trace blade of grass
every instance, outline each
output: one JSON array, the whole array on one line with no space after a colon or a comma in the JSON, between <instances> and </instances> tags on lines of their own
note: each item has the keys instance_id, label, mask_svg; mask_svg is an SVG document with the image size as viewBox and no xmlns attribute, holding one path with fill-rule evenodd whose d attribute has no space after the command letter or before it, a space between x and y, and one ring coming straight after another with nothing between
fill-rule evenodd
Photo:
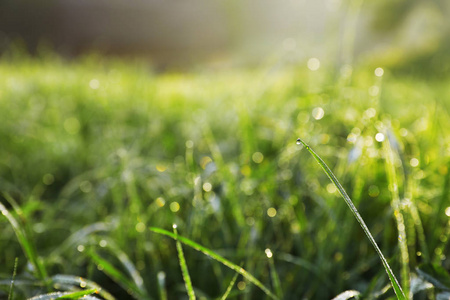
<instances>
[{"instance_id":1,"label":"blade of grass","mask_svg":"<svg viewBox=\"0 0 450 300\"><path fill-rule=\"evenodd\" d=\"M424 263L430 262L429 248L429 244L427 242L424 229L417 205L417 180L415 176L411 176L413 170L409 170L406 163L404 152L401 147L395 147L396 153L402 163L401 163L403 172L404 182L404 201L409 212L410 216L413 221L417 234L417 240L418 238L421 253L421 257ZM415 244L415 239L409 237L410 243ZM418 153L420 152L417 148L412 152ZM434 226L429 228L435 228ZM394 139L396 137L393 135ZM395 140L396 144L398 142Z\"/></svg>"},{"instance_id":2,"label":"blade of grass","mask_svg":"<svg viewBox=\"0 0 450 300\"><path fill-rule=\"evenodd\" d=\"M211 128L206 124L203 128L203 134L209 148L214 161L217 165L219 171L224 181L230 185L229 190L229 200L231 212L234 220L239 226L243 226L245 222L243 214L238 201L239 197L236 191L239 190L236 188L237 184L235 176L231 173L229 168L226 164L223 158L222 154L218 145L214 138Z\"/></svg>"},{"instance_id":3,"label":"blade of grass","mask_svg":"<svg viewBox=\"0 0 450 300\"><path fill-rule=\"evenodd\" d=\"M398 187L398 182L395 168L394 157L394 153L389 138L385 138L383 142L383 150L385 158L385 165L389 187L392 199L391 204L392 208L394 211L394 216L397 225L401 262L401 276L402 284L405 294L410 296L409 293L409 288L410 276L408 247L407 245L406 228L403 213L402 213Z\"/></svg>"},{"instance_id":4,"label":"blade of grass","mask_svg":"<svg viewBox=\"0 0 450 300\"><path fill-rule=\"evenodd\" d=\"M34 268L37 277L44 282L48 290L50 290L50 284L47 278L47 274L45 269L42 263L39 259L36 253L35 247L31 240L27 236L25 231L19 223L14 217L6 208L0 201L0 210L3 215L7 218L13 229L25 255ZM11 198L9 195L4 193L5 199Z\"/></svg>"},{"instance_id":5,"label":"blade of grass","mask_svg":"<svg viewBox=\"0 0 450 300\"><path fill-rule=\"evenodd\" d=\"M72 287L78 287L90 289L94 289L98 290L98 294L106 300L115 300L115 298L108 292L95 282L79 276L60 274L50 277L56 289L60 289L57 287L60 285L68 285Z\"/></svg>"},{"instance_id":6,"label":"blade of grass","mask_svg":"<svg viewBox=\"0 0 450 300\"><path fill-rule=\"evenodd\" d=\"M277 296L281 299L283 298L283 295L281 287L281 283L277 272L275 266L274 262L273 255L272 251L270 249L266 249L265 251L267 258L268 256L270 272L273 286L274 286L275 292Z\"/></svg>"},{"instance_id":7,"label":"blade of grass","mask_svg":"<svg viewBox=\"0 0 450 300\"><path fill-rule=\"evenodd\" d=\"M160 271L159 273L158 271L157 277L158 287L160 296L160 300L167 300L167 293L165 285L165 278L166 276L164 272Z\"/></svg>"},{"instance_id":8,"label":"blade of grass","mask_svg":"<svg viewBox=\"0 0 450 300\"><path fill-rule=\"evenodd\" d=\"M14 291L14 283L17 271L18 259L18 257L16 257L15 260L13 273L11 281L10 290L8 296L8 300L12 300L13 299Z\"/></svg>"},{"instance_id":9,"label":"blade of grass","mask_svg":"<svg viewBox=\"0 0 450 300\"><path fill-rule=\"evenodd\" d=\"M111 251L123 265L128 272L137 287L141 292L142 295L147 298L149 297L146 289L145 288L143 279L139 272L125 252L120 249L119 247L113 240L107 239L107 245L108 245L107 249Z\"/></svg>"},{"instance_id":10,"label":"blade of grass","mask_svg":"<svg viewBox=\"0 0 450 300\"><path fill-rule=\"evenodd\" d=\"M102 271L104 272L112 279L124 288L125 290L130 291L132 296L138 299L145 297L140 290L135 284L132 280L128 279L126 275L125 275L110 263L98 255L95 251L91 249L88 253L89 257L98 265L102 266Z\"/></svg>"},{"instance_id":11,"label":"blade of grass","mask_svg":"<svg viewBox=\"0 0 450 300\"><path fill-rule=\"evenodd\" d=\"M36 296L28 299L29 300L47 300L66 299L82 299L92 300L96 300L100 299L89 295L97 292L97 290L93 289L90 290L81 291L75 292L54 292L46 294Z\"/></svg>"},{"instance_id":12,"label":"blade of grass","mask_svg":"<svg viewBox=\"0 0 450 300\"><path fill-rule=\"evenodd\" d=\"M239 273L236 272L229 284L225 292L220 299L221 300L226 300L232 289L232 288L234 285L236 281L239 274Z\"/></svg>"},{"instance_id":13,"label":"blade of grass","mask_svg":"<svg viewBox=\"0 0 450 300\"><path fill-rule=\"evenodd\" d=\"M352 290L348 290L346 291L345 291L333 298L332 300L345 300L353 298L355 299L359 299L360 294L358 291Z\"/></svg>"},{"instance_id":14,"label":"blade of grass","mask_svg":"<svg viewBox=\"0 0 450 300\"><path fill-rule=\"evenodd\" d=\"M176 241L176 246L178 254L179 262L182 273L183 278L185 282L186 289L190 300L195 300L196 298L191 279L189 274L188 269L186 262L181 244L178 240L179 239L175 239ZM177 227L174 223L173 227L173 231L176 236L178 235L177 231Z\"/></svg>"},{"instance_id":15,"label":"blade of grass","mask_svg":"<svg viewBox=\"0 0 450 300\"><path fill-rule=\"evenodd\" d=\"M445 212L445 208L448 204L449 197L450 193L450 160L447 165L447 172L444 181L442 192L442 197L440 197L436 217L435 215L434 220L432 223L431 228L442 228L442 231L437 231L433 234L438 234L435 239L434 246L432 243L431 249L434 249L434 256L431 260L433 263L438 264L441 262L441 255L444 251L449 239L448 238L443 240L439 238L440 236L449 237L450 233L450 223L442 219L444 217L448 217L442 212Z\"/></svg>"},{"instance_id":16,"label":"blade of grass","mask_svg":"<svg viewBox=\"0 0 450 300\"><path fill-rule=\"evenodd\" d=\"M85 298L83 297L94 293L97 294L99 291L96 289L89 289L87 290L79 291L71 293L66 294L57 298L58 299L74 299Z\"/></svg>"},{"instance_id":17,"label":"blade of grass","mask_svg":"<svg viewBox=\"0 0 450 300\"><path fill-rule=\"evenodd\" d=\"M344 200L357 220L371 243L375 249L381 260L387 274L390 280L395 293L398 299L407 299L403 292L401 287L398 282L388 263L377 244L360 214L359 213L348 195L338 180L330 169L326 164L316 153L312 148L301 139L297 139L297 144L302 144L310 153L322 168L331 181L336 187Z\"/></svg>"},{"instance_id":18,"label":"blade of grass","mask_svg":"<svg viewBox=\"0 0 450 300\"><path fill-rule=\"evenodd\" d=\"M72 234L68 238L52 251L50 255L50 259L54 257L59 257L63 252L80 243L80 241L84 241L86 238L94 233L104 231L109 231L114 230L117 226L117 222L112 221L108 223L104 222L99 222L86 226Z\"/></svg>"},{"instance_id":19,"label":"blade of grass","mask_svg":"<svg viewBox=\"0 0 450 300\"><path fill-rule=\"evenodd\" d=\"M154 227L150 227L149 230L154 232L160 234L170 237L175 240L178 240L182 243L189 246L194 249L203 253L218 261L224 265L240 274L250 282L254 284L259 288L267 295L273 299L278 299L278 297L274 294L251 274L241 267L237 265L217 254L211 250L196 243L187 238L183 237L160 228Z\"/></svg>"}]
</instances>

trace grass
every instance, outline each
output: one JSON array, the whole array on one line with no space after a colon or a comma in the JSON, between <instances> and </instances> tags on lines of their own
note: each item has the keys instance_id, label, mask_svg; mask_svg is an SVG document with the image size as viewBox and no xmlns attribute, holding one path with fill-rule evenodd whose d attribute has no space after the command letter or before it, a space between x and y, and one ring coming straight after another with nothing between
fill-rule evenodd
<instances>
[{"instance_id":1,"label":"grass","mask_svg":"<svg viewBox=\"0 0 450 300\"><path fill-rule=\"evenodd\" d=\"M390 280L394 291L398 299L406 299L405 295L394 274L391 268L380 249L367 226L345 190L340 183L334 174L329 168L326 164L316 153L311 147L298 137L297 144L301 144L307 149L322 168L331 181L337 189L355 217L361 226L364 232L374 248L377 253Z\"/></svg>"},{"instance_id":2,"label":"grass","mask_svg":"<svg viewBox=\"0 0 450 300\"><path fill-rule=\"evenodd\" d=\"M394 298L401 287L407 298L432 299L445 294L450 260L448 256L450 163L450 91L448 78L424 80L392 74L387 69L381 77L374 74L375 67L361 65L350 72L336 72L324 63L318 71L307 70L306 63L282 65L275 69L266 68L230 70L197 69L187 73L154 73L149 65L93 56L69 62L51 56L43 58L3 58L0 62L0 207L4 217L0 218L0 297L20 299L57 293L67 295L79 292L92 298L117 299L189 299L188 293L199 299L307 299ZM299 135L319 153L341 184L336 187L295 142ZM345 190L373 237L369 241L344 202L336 197ZM398 287L390 288L387 263L394 274L400 274ZM377 246L386 259L381 264L373 245ZM181 235L167 231L176 223ZM189 273L190 284L184 284Z\"/></svg>"}]
</instances>

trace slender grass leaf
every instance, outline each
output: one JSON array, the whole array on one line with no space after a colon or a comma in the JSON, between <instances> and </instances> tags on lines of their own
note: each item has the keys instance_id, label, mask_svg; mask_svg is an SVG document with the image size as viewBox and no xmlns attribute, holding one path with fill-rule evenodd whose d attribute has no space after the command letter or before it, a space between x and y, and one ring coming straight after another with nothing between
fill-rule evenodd
<instances>
[{"instance_id":1,"label":"slender grass leaf","mask_svg":"<svg viewBox=\"0 0 450 300\"><path fill-rule=\"evenodd\" d=\"M266 255L268 256L270 272L271 276L272 283L275 290L276 295L281 299L283 298L283 295L281 287L281 283L277 272L275 266L272 252L268 249L266 249Z\"/></svg>"},{"instance_id":2,"label":"slender grass leaf","mask_svg":"<svg viewBox=\"0 0 450 300\"><path fill-rule=\"evenodd\" d=\"M16 256L15 260L13 273L11 281L10 290L8 296L8 300L12 300L14 295L14 283L17 271L18 259Z\"/></svg>"},{"instance_id":3,"label":"slender grass leaf","mask_svg":"<svg viewBox=\"0 0 450 300\"><path fill-rule=\"evenodd\" d=\"M353 290L347 290L333 298L332 300L345 300L353 298L355 299L359 299L360 292Z\"/></svg>"},{"instance_id":4,"label":"slender grass leaf","mask_svg":"<svg viewBox=\"0 0 450 300\"><path fill-rule=\"evenodd\" d=\"M448 272L442 267L438 265L434 264L424 264L417 267L417 271L419 276L431 283L437 288L450 291L450 276Z\"/></svg>"},{"instance_id":5,"label":"slender grass leaf","mask_svg":"<svg viewBox=\"0 0 450 300\"><path fill-rule=\"evenodd\" d=\"M384 139L383 144L383 150L385 158L385 166L389 188L392 198L391 205L394 212L394 216L397 226L399 246L400 250L401 270L401 275L402 285L405 293L409 296L410 273L408 248L406 230L403 213L401 209L398 187L398 183L395 164L394 161L394 150L390 143L397 145L395 138L389 130L387 133L388 138Z\"/></svg>"},{"instance_id":6,"label":"slender grass leaf","mask_svg":"<svg viewBox=\"0 0 450 300\"><path fill-rule=\"evenodd\" d=\"M436 300L446 300L450 299L450 292L443 292L438 294L437 293Z\"/></svg>"},{"instance_id":7,"label":"slender grass leaf","mask_svg":"<svg viewBox=\"0 0 450 300\"><path fill-rule=\"evenodd\" d=\"M230 293L236 281L239 274L239 273L236 272L229 284L225 292L220 299L221 300L226 300Z\"/></svg>"},{"instance_id":8,"label":"slender grass leaf","mask_svg":"<svg viewBox=\"0 0 450 300\"><path fill-rule=\"evenodd\" d=\"M148 298L148 294L146 289L145 288L143 279L137 269L129 258L124 251L121 250L117 244L113 241L109 239L108 238L107 243L108 247L106 248L109 250L114 254L123 265L131 277L134 282L136 286L141 292L141 294Z\"/></svg>"},{"instance_id":9,"label":"slender grass leaf","mask_svg":"<svg viewBox=\"0 0 450 300\"><path fill-rule=\"evenodd\" d=\"M89 257L98 265L101 265L102 271L108 275L112 279L120 285L126 290L130 292L132 296L138 299L145 297L140 290L133 281L132 281L125 275L110 263L98 255L95 251L91 249L88 253Z\"/></svg>"},{"instance_id":10,"label":"slender grass leaf","mask_svg":"<svg viewBox=\"0 0 450 300\"><path fill-rule=\"evenodd\" d=\"M280 260L291 263L307 270L312 273L321 281L321 284L324 284L327 288L331 288L332 287L332 283L323 273L317 266L304 259L297 257L287 253L278 253L277 258L279 260Z\"/></svg>"},{"instance_id":11,"label":"slender grass leaf","mask_svg":"<svg viewBox=\"0 0 450 300\"><path fill-rule=\"evenodd\" d=\"M160 296L160 300L167 300L167 293L165 285L165 280L166 276L164 272L160 271L159 273L158 271L157 277L158 287Z\"/></svg>"},{"instance_id":12,"label":"slender grass leaf","mask_svg":"<svg viewBox=\"0 0 450 300\"><path fill-rule=\"evenodd\" d=\"M111 231L117 227L117 222L112 222L108 223L102 222L99 222L86 226L72 234L58 247L50 254L50 258L53 257L59 257L60 254L74 246L78 244L82 241L86 239L87 237L93 233L101 231Z\"/></svg>"},{"instance_id":13,"label":"slender grass leaf","mask_svg":"<svg viewBox=\"0 0 450 300\"><path fill-rule=\"evenodd\" d=\"M98 291L97 289L89 289L87 290L79 291L71 293L66 294L56 299L78 299L83 297L89 295L96 293L97 295Z\"/></svg>"},{"instance_id":14,"label":"slender grass leaf","mask_svg":"<svg viewBox=\"0 0 450 300\"><path fill-rule=\"evenodd\" d=\"M81 299L79 298L90 300L99 300L99 298L89 295L94 293L96 292L95 288L90 290L81 291L75 292L55 292L36 296L28 299L29 300L47 300L68 299Z\"/></svg>"},{"instance_id":15,"label":"slender grass leaf","mask_svg":"<svg viewBox=\"0 0 450 300\"><path fill-rule=\"evenodd\" d=\"M66 286L71 288L78 287L90 289L94 289L98 290L98 294L106 300L115 300L115 298L108 292L99 285L93 281L84 278L79 276L67 275L63 274L59 274L51 277L55 289L62 289L61 286Z\"/></svg>"},{"instance_id":16,"label":"slender grass leaf","mask_svg":"<svg viewBox=\"0 0 450 300\"><path fill-rule=\"evenodd\" d=\"M401 287L398 282L388 263L377 244L360 214L359 213L348 195L334 174L326 164L316 153L312 148L301 139L297 139L297 144L302 144L310 153L322 168L331 181L335 186L338 190L344 200L359 223L381 260L387 274L391 282L391 284L398 299L407 299L403 292Z\"/></svg>"},{"instance_id":17,"label":"slender grass leaf","mask_svg":"<svg viewBox=\"0 0 450 300\"><path fill-rule=\"evenodd\" d=\"M196 298L191 279L188 270L182 247L180 242L176 238L176 246L178 254L179 262L182 273L183 278L185 282L186 289L190 300L195 300ZM176 224L175 226L174 224L173 229L175 235L179 235L177 233Z\"/></svg>"},{"instance_id":18,"label":"slender grass leaf","mask_svg":"<svg viewBox=\"0 0 450 300\"><path fill-rule=\"evenodd\" d=\"M49 282L47 279L47 274L45 269L42 263L38 258L36 253L35 248L31 240L27 236L25 231L19 223L14 217L6 208L0 201L0 210L3 215L7 218L13 229L25 255L30 263L34 268L35 273L36 272L37 277L41 280L46 284L47 288L49 288ZM10 196L4 193L4 197L7 198Z\"/></svg>"},{"instance_id":19,"label":"slender grass leaf","mask_svg":"<svg viewBox=\"0 0 450 300\"><path fill-rule=\"evenodd\" d=\"M186 238L157 227L151 227L148 229L154 232L160 234L170 237L175 240L179 240L181 243L185 244L194 249L203 253L220 262L226 266L240 274L250 282L254 284L259 288L267 295L273 299L278 299L278 297L274 294L258 280L251 274L241 267L233 263L228 260L217 254L211 250L196 243Z\"/></svg>"},{"instance_id":20,"label":"slender grass leaf","mask_svg":"<svg viewBox=\"0 0 450 300\"><path fill-rule=\"evenodd\" d=\"M14 285L15 287L20 286L33 286L42 287L43 285L44 284L40 281L36 280L29 280L15 279L14 281ZM0 286L10 286L11 284L11 280L7 279L9 280L0 280Z\"/></svg>"},{"instance_id":21,"label":"slender grass leaf","mask_svg":"<svg viewBox=\"0 0 450 300\"><path fill-rule=\"evenodd\" d=\"M419 292L431 289L435 288L434 287L434 285L420 276L413 275L412 277L411 284L411 291L412 295L414 295Z\"/></svg>"}]
</instances>

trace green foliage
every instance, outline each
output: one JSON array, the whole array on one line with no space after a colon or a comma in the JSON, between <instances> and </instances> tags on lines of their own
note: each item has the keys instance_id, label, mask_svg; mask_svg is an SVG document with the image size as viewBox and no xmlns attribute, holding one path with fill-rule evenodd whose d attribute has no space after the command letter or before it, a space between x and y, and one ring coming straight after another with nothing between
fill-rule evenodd
<instances>
[{"instance_id":1,"label":"green foliage","mask_svg":"<svg viewBox=\"0 0 450 300\"><path fill-rule=\"evenodd\" d=\"M224 265L231 269L240 274L250 282L254 284L270 297L274 299L278 299L273 293L251 274L247 271L241 267L224 258L213 251L198 244L184 237L179 236L176 232L173 234L165 230L159 228L151 227L150 230L156 233L162 234L170 237L191 247L196 250L201 252L220 262ZM185 265L185 261L183 255L180 259L180 264L182 268L182 273L187 273L187 269ZM177 242L177 247L178 253L183 252L178 249L181 249L181 244Z\"/></svg>"},{"instance_id":2,"label":"green foliage","mask_svg":"<svg viewBox=\"0 0 450 300\"><path fill-rule=\"evenodd\" d=\"M175 241L162 235L167 235L182 243L185 262L196 298L259 299L269 296L263 287L284 299L330 299L342 293L342 297L395 297L384 269L371 245L343 201L337 200L337 189L309 157L302 155L294 140L300 135L318 152L339 180L367 225L394 273L409 269L400 282L409 282L411 293L418 293L414 283L418 277L431 283L419 285L430 297L446 292L432 279L439 275L425 271L431 277L426 277L415 268L423 263L432 263L448 271L449 206L450 90L447 78L420 81L406 77L391 76L388 69L381 78L365 68L337 74L325 67L313 72L302 65L291 65L268 72L262 69L225 71L199 70L184 74L172 73L156 74L145 64L106 60L93 56L80 61L64 62L57 58L33 59L26 57L3 59L0 63L0 170L1 211L0 226L0 297L8 298L16 256L19 260L13 286L15 299L96 289L102 298L175 299L187 297ZM395 207L389 186L395 182L398 188ZM184 237L165 231L175 223ZM403 226L396 221L395 209L403 215ZM391 151L377 140L389 139ZM399 242L399 229L404 230L405 241ZM388 176L386 166L395 170ZM268 259L266 248L274 255ZM389 150L393 156L387 161Z\"/></svg>"}]
</instances>

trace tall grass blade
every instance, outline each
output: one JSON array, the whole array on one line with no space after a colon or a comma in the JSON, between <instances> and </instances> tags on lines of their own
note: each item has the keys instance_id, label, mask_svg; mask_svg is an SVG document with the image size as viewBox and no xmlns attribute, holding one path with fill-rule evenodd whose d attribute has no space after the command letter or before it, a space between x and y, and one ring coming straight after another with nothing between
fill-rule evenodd
<instances>
[{"instance_id":1,"label":"tall grass blade","mask_svg":"<svg viewBox=\"0 0 450 300\"><path fill-rule=\"evenodd\" d=\"M99 293L97 289L90 289L88 290L78 291L70 293L66 293L65 295L59 297L58 299L74 299L85 298L85 296L87 296L95 293L95 294Z\"/></svg>"},{"instance_id":2,"label":"tall grass blade","mask_svg":"<svg viewBox=\"0 0 450 300\"><path fill-rule=\"evenodd\" d=\"M160 296L160 300L167 300L167 292L165 284L165 278L166 276L164 272L160 271L157 275L158 287Z\"/></svg>"},{"instance_id":3,"label":"tall grass blade","mask_svg":"<svg viewBox=\"0 0 450 300\"><path fill-rule=\"evenodd\" d=\"M392 199L391 204L392 208L394 211L394 216L397 225L399 245L401 257L401 275L402 285L405 293L409 296L409 285L410 279L409 258L406 234L406 228L403 214L401 208L399 193L398 188L398 184L394 161L394 154L388 137L383 142L383 151L385 155L385 165L389 187L391 194Z\"/></svg>"},{"instance_id":4,"label":"tall grass blade","mask_svg":"<svg viewBox=\"0 0 450 300\"><path fill-rule=\"evenodd\" d=\"M450 275L445 268L437 264L433 264L429 263L430 264L424 264L417 267L417 271L418 275L438 288L444 290L450 291Z\"/></svg>"},{"instance_id":5,"label":"tall grass blade","mask_svg":"<svg viewBox=\"0 0 450 300\"><path fill-rule=\"evenodd\" d=\"M232 214L235 221L241 227L245 222L243 214L241 209L239 206L237 191L236 186L237 185L235 177L230 171L224 160L221 152L219 147L209 126L203 126L203 132L204 136L209 148L214 161L217 165L219 171L220 169L220 174L222 174L224 182L226 182L230 185L229 189L230 195L229 196L230 209L232 210Z\"/></svg>"},{"instance_id":6,"label":"tall grass blade","mask_svg":"<svg viewBox=\"0 0 450 300\"><path fill-rule=\"evenodd\" d=\"M229 284L225 292L220 299L221 300L226 300L230 293L236 281L239 274L239 273L236 272Z\"/></svg>"},{"instance_id":7,"label":"tall grass blade","mask_svg":"<svg viewBox=\"0 0 450 300\"><path fill-rule=\"evenodd\" d=\"M97 292L97 290L93 289L89 290L74 292L55 292L42 295L40 295L27 299L30 300L48 300L67 299L79 299L98 300L99 298L92 296L88 296L90 295Z\"/></svg>"},{"instance_id":8,"label":"tall grass blade","mask_svg":"<svg viewBox=\"0 0 450 300\"><path fill-rule=\"evenodd\" d=\"M128 277L106 260L99 256L95 251L91 249L88 253L89 257L98 265L102 266L102 271L104 272L112 279L120 285L126 290L131 293L131 295L137 299L140 299L145 297L139 288L135 284L132 280L128 279Z\"/></svg>"},{"instance_id":9,"label":"tall grass blade","mask_svg":"<svg viewBox=\"0 0 450 300\"><path fill-rule=\"evenodd\" d=\"M148 229L154 232L160 234L170 237L175 240L179 240L180 242L189 246L194 249L203 253L218 261L224 265L235 271L240 274L250 282L254 284L259 288L267 295L273 299L280 299L274 294L257 279L251 274L241 267L237 265L217 254L211 250L196 243L187 238L183 237L160 228L155 227L151 227Z\"/></svg>"},{"instance_id":10,"label":"tall grass blade","mask_svg":"<svg viewBox=\"0 0 450 300\"><path fill-rule=\"evenodd\" d=\"M277 272L275 266L273 257L273 253L269 250L271 249L266 249L266 254L268 258L269 262L269 266L271 277L272 283L275 290L276 295L281 299L283 298L283 295L281 287L281 283Z\"/></svg>"},{"instance_id":11,"label":"tall grass blade","mask_svg":"<svg viewBox=\"0 0 450 300\"><path fill-rule=\"evenodd\" d=\"M431 261L436 264L441 263L441 254L445 252L445 247L448 242L448 238L441 241L440 236L450 237L450 222L447 222L447 216L444 214L445 208L448 204L450 192L450 160L447 165L447 172L445 177L441 196L439 200L439 206L438 204L437 214L434 219L432 223L431 228L442 228L441 232L437 231L435 234L435 239L434 246L432 243L431 249L435 249L434 257ZM445 217L445 219L441 218Z\"/></svg>"},{"instance_id":12,"label":"tall grass blade","mask_svg":"<svg viewBox=\"0 0 450 300\"><path fill-rule=\"evenodd\" d=\"M145 288L143 279L139 272L135 266L125 252L120 249L112 240L108 240L107 245L109 246L108 248L119 260L123 265L131 277L137 287L140 291L143 296L148 297L148 294L146 289Z\"/></svg>"},{"instance_id":13,"label":"tall grass blade","mask_svg":"<svg viewBox=\"0 0 450 300\"><path fill-rule=\"evenodd\" d=\"M14 295L14 283L17 271L18 259L16 256L15 260L13 273L11 281L10 290L8 296L8 300L12 300Z\"/></svg>"},{"instance_id":14,"label":"tall grass blade","mask_svg":"<svg viewBox=\"0 0 450 300\"><path fill-rule=\"evenodd\" d=\"M106 300L115 300L115 297L108 292L95 282L79 276L60 274L51 277L55 289L60 289L60 286L68 286L71 288L77 287L80 288L94 289L98 291L98 294Z\"/></svg>"},{"instance_id":15,"label":"tall grass blade","mask_svg":"<svg viewBox=\"0 0 450 300\"><path fill-rule=\"evenodd\" d=\"M391 282L391 284L398 299L407 299L403 292L403 291L390 267L388 263L377 244L369 230L363 219L357 210L352 201L338 180L330 169L326 164L316 153L312 148L301 139L297 139L297 144L302 144L310 153L319 164L322 168L331 181L339 191L342 197L359 223L381 260L387 274Z\"/></svg>"},{"instance_id":16,"label":"tall grass blade","mask_svg":"<svg viewBox=\"0 0 450 300\"><path fill-rule=\"evenodd\" d=\"M185 282L186 289L190 300L195 300L196 298L191 279L189 274L188 269L186 262L181 244L178 240L179 239L175 239L176 241L176 246L178 254L179 262L182 273L183 278ZM174 223L173 228L174 233L177 237L177 228L175 224Z\"/></svg>"},{"instance_id":17,"label":"tall grass blade","mask_svg":"<svg viewBox=\"0 0 450 300\"><path fill-rule=\"evenodd\" d=\"M47 288L49 288L49 283L47 279L47 274L45 269L42 263L37 256L36 251L32 242L27 236L25 231L19 223L14 217L6 208L0 201L0 210L2 214L7 218L13 229L25 255L33 267L37 277L41 280L46 284ZM8 194L3 194L6 199L11 198Z\"/></svg>"}]
</instances>

